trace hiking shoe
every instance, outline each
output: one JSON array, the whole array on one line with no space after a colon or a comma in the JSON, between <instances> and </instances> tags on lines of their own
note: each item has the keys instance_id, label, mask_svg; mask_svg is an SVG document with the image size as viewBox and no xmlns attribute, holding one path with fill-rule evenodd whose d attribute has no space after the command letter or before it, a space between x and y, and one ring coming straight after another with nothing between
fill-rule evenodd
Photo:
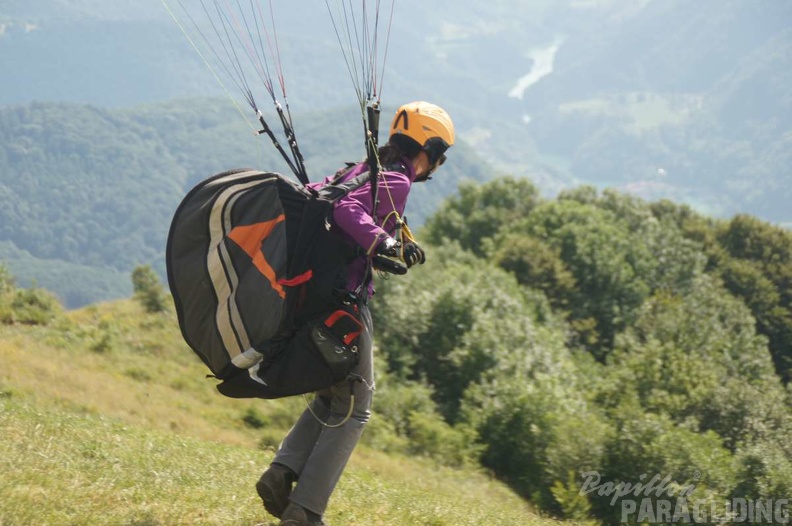
<instances>
[{"instance_id":1,"label":"hiking shoe","mask_svg":"<svg viewBox=\"0 0 792 526\"><path fill-rule=\"evenodd\" d=\"M321 516L294 503L290 503L285 510L281 518L280 526L329 526L323 521Z\"/></svg>"},{"instance_id":2,"label":"hiking shoe","mask_svg":"<svg viewBox=\"0 0 792 526\"><path fill-rule=\"evenodd\" d=\"M289 497L291 493L293 484L297 477L293 471L284 465L273 463L262 475L256 484L256 489L263 502L264 507L266 511L277 518L281 518L285 510L289 504Z\"/></svg>"}]
</instances>

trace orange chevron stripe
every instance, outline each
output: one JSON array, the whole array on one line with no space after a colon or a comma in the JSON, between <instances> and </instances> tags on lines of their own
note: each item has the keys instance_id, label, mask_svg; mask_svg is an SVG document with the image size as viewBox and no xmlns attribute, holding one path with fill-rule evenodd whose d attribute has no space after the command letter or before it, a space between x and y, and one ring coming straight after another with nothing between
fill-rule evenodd
<instances>
[{"instance_id":1,"label":"orange chevron stripe","mask_svg":"<svg viewBox=\"0 0 792 526\"><path fill-rule=\"evenodd\" d=\"M233 241L246 253L251 257L252 262L259 272L267 278L272 288L278 293L281 298L285 298L285 292L282 286L278 282L275 272L267 261L262 251L262 243L267 239L274 229L276 225L285 220L285 215L281 215L270 221L248 225L238 226L232 229L227 236L227 237Z\"/></svg>"}]
</instances>

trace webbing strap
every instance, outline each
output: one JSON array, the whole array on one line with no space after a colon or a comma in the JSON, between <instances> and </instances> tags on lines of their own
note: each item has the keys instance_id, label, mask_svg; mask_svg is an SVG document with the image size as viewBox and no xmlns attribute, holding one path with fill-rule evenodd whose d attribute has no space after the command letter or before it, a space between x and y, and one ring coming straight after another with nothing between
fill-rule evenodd
<instances>
[{"instance_id":1,"label":"webbing strap","mask_svg":"<svg viewBox=\"0 0 792 526\"><path fill-rule=\"evenodd\" d=\"M369 181L370 177L370 172L365 172L343 183L342 182L329 184L319 189L318 192L319 196L334 202L342 198L351 192L359 188Z\"/></svg>"}]
</instances>

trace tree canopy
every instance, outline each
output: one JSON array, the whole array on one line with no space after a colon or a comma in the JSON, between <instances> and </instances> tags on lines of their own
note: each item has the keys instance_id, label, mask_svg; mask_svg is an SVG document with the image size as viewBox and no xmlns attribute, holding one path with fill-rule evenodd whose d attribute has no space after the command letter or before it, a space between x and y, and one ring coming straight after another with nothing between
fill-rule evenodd
<instances>
[{"instance_id":1,"label":"tree canopy","mask_svg":"<svg viewBox=\"0 0 792 526\"><path fill-rule=\"evenodd\" d=\"M481 445L480 462L540 506L560 516L618 524L620 508L596 493L580 495L584 471L598 472L604 481L637 483L641 474L671 476L678 484L695 484L695 497L720 502L728 498L783 498L792 483L792 451L786 438L792 429L789 389L790 369L789 305L792 233L747 215L716 221L668 201L650 203L615 191L580 187L548 200L539 197L528 182L505 178L476 186L463 186L425 225L418 238L432 241L427 264L381 285L380 308L375 310L380 345L392 374L427 385L446 423L461 429L474 429Z\"/></svg>"}]
</instances>

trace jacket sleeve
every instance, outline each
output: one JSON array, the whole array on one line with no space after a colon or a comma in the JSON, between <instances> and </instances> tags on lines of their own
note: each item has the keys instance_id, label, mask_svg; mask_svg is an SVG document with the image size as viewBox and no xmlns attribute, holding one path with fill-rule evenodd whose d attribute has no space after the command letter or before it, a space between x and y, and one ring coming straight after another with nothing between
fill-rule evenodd
<instances>
[{"instance_id":1,"label":"jacket sleeve","mask_svg":"<svg viewBox=\"0 0 792 526\"><path fill-rule=\"evenodd\" d=\"M336 203L333 217L337 226L348 235L370 255L381 242L392 234L395 224L395 219L391 213L395 210L399 215L403 213L411 183L407 176L398 172L383 172L378 187L379 205L377 211L377 221L372 216L371 184L364 185L340 200Z\"/></svg>"}]
</instances>

